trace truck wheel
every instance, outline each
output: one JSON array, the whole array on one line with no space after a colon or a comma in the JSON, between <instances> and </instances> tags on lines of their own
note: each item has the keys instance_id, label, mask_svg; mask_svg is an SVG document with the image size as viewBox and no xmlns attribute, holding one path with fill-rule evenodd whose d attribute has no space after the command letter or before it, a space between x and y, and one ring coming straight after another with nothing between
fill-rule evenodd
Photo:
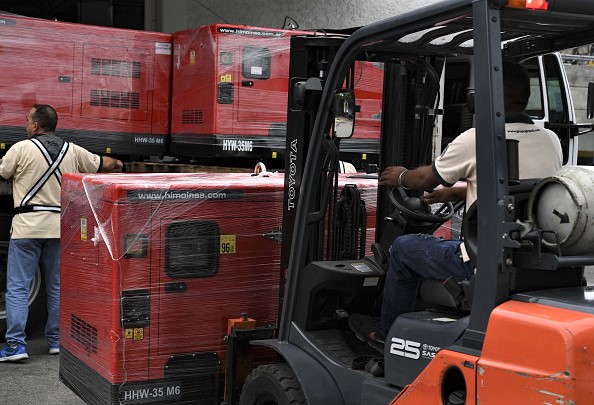
<instances>
[{"instance_id":1,"label":"truck wheel","mask_svg":"<svg viewBox=\"0 0 594 405\"><path fill-rule=\"evenodd\" d=\"M45 287L43 281L40 269L38 268L30 288L28 301L29 311L26 333L30 335L39 330L45 325L47 316ZM0 241L0 341L4 341L7 327L6 322L6 312L5 295L6 293L8 241Z\"/></svg>"},{"instance_id":2,"label":"truck wheel","mask_svg":"<svg viewBox=\"0 0 594 405\"><path fill-rule=\"evenodd\" d=\"M307 404L299 382L289 365L285 364L262 365L253 370L246 380L243 389L240 401L240 405L286 405Z\"/></svg>"}]
</instances>

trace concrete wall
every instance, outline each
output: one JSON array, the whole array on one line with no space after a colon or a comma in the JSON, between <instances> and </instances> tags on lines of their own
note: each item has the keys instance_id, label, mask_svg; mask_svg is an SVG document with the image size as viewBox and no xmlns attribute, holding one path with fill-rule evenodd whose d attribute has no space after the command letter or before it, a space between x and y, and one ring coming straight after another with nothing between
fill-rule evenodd
<instances>
[{"instance_id":1,"label":"concrete wall","mask_svg":"<svg viewBox=\"0 0 594 405\"><path fill-rule=\"evenodd\" d=\"M337 0L316 1L306 0L229 0L225 1L217 0L146 0L146 9L151 9L150 3L159 3L163 22L161 31L172 33L181 29L192 28L215 23L230 23L275 28L282 28L287 16L293 19L299 25L299 29L331 28L338 29L349 28L364 25L434 3L441 0L369 0L363 1L345 0L341 1Z\"/></svg>"}]
</instances>

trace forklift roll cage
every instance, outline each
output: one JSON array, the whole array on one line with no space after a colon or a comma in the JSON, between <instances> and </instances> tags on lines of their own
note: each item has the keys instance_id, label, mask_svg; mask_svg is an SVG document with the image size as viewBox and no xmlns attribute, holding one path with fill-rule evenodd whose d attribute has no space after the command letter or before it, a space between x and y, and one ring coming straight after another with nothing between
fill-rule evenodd
<instances>
[{"instance_id":1,"label":"forklift roll cage","mask_svg":"<svg viewBox=\"0 0 594 405\"><path fill-rule=\"evenodd\" d=\"M290 255L286 261L287 277L277 338L252 343L270 347L280 353L296 372L309 404L336 403L349 403L342 390L328 387L342 386L374 387L376 393L370 403L394 396L394 388L373 379L360 380L339 371L340 366L317 347L295 320L299 310L298 285L301 273L312 261L323 261L324 214L332 194L327 190L332 185L339 157L339 142L328 135L331 127L333 98L336 90L343 88L346 75L355 59L389 63L415 57L440 58L458 55L474 55L475 126L481 140L477 144L477 163L479 228L492 230L478 233L477 277L469 325L456 345L456 351L480 355L486 333L488 320L493 309L510 299L510 274L513 270L513 252L520 244L506 237L515 226L512 213L514 200L509 192L506 148L503 86L501 66L504 57L517 61L594 42L594 4L589 0L562 0L536 1L539 10L527 8L524 0L480 0L447 0L424 8L363 27L346 39L333 57L331 68L323 79L323 87L312 86L320 98L314 121L303 123L302 139L293 139L287 134L287 148L294 148L295 159L287 153L286 173L296 174L292 184L296 209L289 213L285 200L284 216L294 218L294 224L283 223L283 251L290 243ZM386 113L394 107L384 86L383 121L381 131L380 173L386 166L403 163L393 150L392 127ZM387 190L382 187L378 194L377 229L386 215ZM594 256L571 258L572 266L594 265ZM335 46L337 38L305 38L312 44ZM568 123L570 137L578 135L578 125ZM301 159L305 162L301 167L290 167ZM289 194L288 188L286 179L285 194ZM363 392L361 399L369 397ZM312 367L312 361L320 367Z\"/></svg>"}]
</instances>

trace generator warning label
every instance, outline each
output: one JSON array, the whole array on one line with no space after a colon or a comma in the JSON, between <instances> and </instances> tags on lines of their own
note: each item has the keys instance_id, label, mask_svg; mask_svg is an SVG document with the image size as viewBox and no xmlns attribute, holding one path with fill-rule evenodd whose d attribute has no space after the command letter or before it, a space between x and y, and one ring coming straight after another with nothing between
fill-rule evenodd
<instances>
[{"instance_id":1,"label":"generator warning label","mask_svg":"<svg viewBox=\"0 0 594 405\"><path fill-rule=\"evenodd\" d=\"M220 254L235 254L236 252L236 235L221 235L220 238Z\"/></svg>"},{"instance_id":2,"label":"generator warning label","mask_svg":"<svg viewBox=\"0 0 594 405\"><path fill-rule=\"evenodd\" d=\"M267 31L263 30L251 29L236 27L218 27L218 32L224 34L235 34L255 36L264 37L282 37L283 33L276 31Z\"/></svg>"},{"instance_id":3,"label":"generator warning label","mask_svg":"<svg viewBox=\"0 0 594 405\"><path fill-rule=\"evenodd\" d=\"M190 201L201 200L222 200L239 199L243 198L243 190L222 190L218 191L214 190L204 190L200 189L188 190L178 190L127 190L127 199L136 201L167 200L186 200Z\"/></svg>"},{"instance_id":4,"label":"generator warning label","mask_svg":"<svg viewBox=\"0 0 594 405\"><path fill-rule=\"evenodd\" d=\"M156 42L155 45L155 54L167 55L171 55L172 51L172 46L170 43Z\"/></svg>"},{"instance_id":5,"label":"generator warning label","mask_svg":"<svg viewBox=\"0 0 594 405\"><path fill-rule=\"evenodd\" d=\"M143 340L144 338L144 329L142 328L134 328L133 331L133 339L136 340Z\"/></svg>"},{"instance_id":6,"label":"generator warning label","mask_svg":"<svg viewBox=\"0 0 594 405\"><path fill-rule=\"evenodd\" d=\"M131 387L126 386L120 389L119 398L121 404L135 404L167 401L178 400L182 400L182 385L181 381L171 381L169 382L148 383Z\"/></svg>"},{"instance_id":7,"label":"generator warning label","mask_svg":"<svg viewBox=\"0 0 594 405\"><path fill-rule=\"evenodd\" d=\"M83 241L87 241L87 218L85 217L81 217L80 220L80 240Z\"/></svg>"}]
</instances>

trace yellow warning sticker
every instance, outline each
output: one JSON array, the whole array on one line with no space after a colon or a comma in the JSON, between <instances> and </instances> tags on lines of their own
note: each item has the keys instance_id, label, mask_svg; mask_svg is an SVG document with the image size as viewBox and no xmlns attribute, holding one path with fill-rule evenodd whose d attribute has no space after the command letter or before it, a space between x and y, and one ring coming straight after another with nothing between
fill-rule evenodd
<instances>
[{"instance_id":1,"label":"yellow warning sticker","mask_svg":"<svg viewBox=\"0 0 594 405\"><path fill-rule=\"evenodd\" d=\"M236 235L221 235L220 238L220 254L235 254L236 252Z\"/></svg>"},{"instance_id":2,"label":"yellow warning sticker","mask_svg":"<svg viewBox=\"0 0 594 405\"><path fill-rule=\"evenodd\" d=\"M367 158L367 154L363 153L365 154L362 154L362 160L366 160Z\"/></svg>"},{"instance_id":3,"label":"yellow warning sticker","mask_svg":"<svg viewBox=\"0 0 594 405\"><path fill-rule=\"evenodd\" d=\"M133 337L133 329L131 328L126 328L125 331L125 338L128 339L132 339Z\"/></svg>"},{"instance_id":4,"label":"yellow warning sticker","mask_svg":"<svg viewBox=\"0 0 594 405\"><path fill-rule=\"evenodd\" d=\"M277 158L277 152L273 151L272 154L272 158Z\"/></svg>"},{"instance_id":5,"label":"yellow warning sticker","mask_svg":"<svg viewBox=\"0 0 594 405\"><path fill-rule=\"evenodd\" d=\"M220 82L227 83L231 83L232 81L232 75L230 74L220 75Z\"/></svg>"},{"instance_id":6,"label":"yellow warning sticker","mask_svg":"<svg viewBox=\"0 0 594 405\"><path fill-rule=\"evenodd\" d=\"M80 222L80 240L83 241L87 241L87 218L85 217L81 217Z\"/></svg>"},{"instance_id":7,"label":"yellow warning sticker","mask_svg":"<svg viewBox=\"0 0 594 405\"><path fill-rule=\"evenodd\" d=\"M133 333L134 337L132 338L135 340L143 340L144 338L144 329L142 328L134 328Z\"/></svg>"}]
</instances>

